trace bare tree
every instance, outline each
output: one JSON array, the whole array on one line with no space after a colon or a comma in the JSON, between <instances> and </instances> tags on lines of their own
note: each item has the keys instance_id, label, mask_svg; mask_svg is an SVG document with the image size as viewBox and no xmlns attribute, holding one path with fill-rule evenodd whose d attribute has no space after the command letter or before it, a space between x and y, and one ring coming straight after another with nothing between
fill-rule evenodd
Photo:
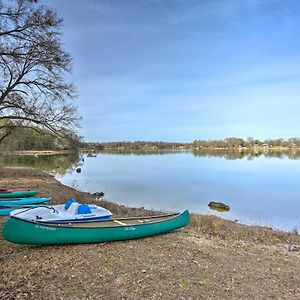
<instances>
[{"instance_id":1,"label":"bare tree","mask_svg":"<svg viewBox=\"0 0 300 300\"><path fill-rule=\"evenodd\" d=\"M74 102L75 94L74 85L65 81L65 75L71 71L71 56L63 50L60 38L62 21L52 9L39 4L37 0L0 0L0 142L17 127L21 126L25 127L46 128L51 132L59 135L79 125L79 117Z\"/></svg>"}]
</instances>

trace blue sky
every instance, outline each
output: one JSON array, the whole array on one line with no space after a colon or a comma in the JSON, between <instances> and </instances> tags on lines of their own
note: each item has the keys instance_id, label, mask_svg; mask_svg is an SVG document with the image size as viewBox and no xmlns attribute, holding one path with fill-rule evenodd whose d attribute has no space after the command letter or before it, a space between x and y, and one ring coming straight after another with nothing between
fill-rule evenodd
<instances>
[{"instance_id":1,"label":"blue sky","mask_svg":"<svg viewBox=\"0 0 300 300\"><path fill-rule=\"evenodd\" d=\"M73 57L73 72L71 79L78 88L78 108L83 117L80 133L88 141L152 140L173 141L192 141L196 139L215 139L233 136L243 137L270 138L300 136L300 1L218 0L202 1L168 0L106 0L72 0L42 0L42 2L55 9L64 20L62 39L66 49Z\"/></svg>"}]
</instances>

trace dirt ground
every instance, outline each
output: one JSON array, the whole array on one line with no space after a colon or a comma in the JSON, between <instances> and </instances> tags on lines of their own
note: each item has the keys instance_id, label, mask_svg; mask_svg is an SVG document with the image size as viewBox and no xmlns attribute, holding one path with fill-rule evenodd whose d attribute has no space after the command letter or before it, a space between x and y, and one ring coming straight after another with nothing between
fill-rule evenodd
<instances>
[{"instance_id":1,"label":"dirt ground","mask_svg":"<svg viewBox=\"0 0 300 300\"><path fill-rule=\"evenodd\" d=\"M211 216L192 215L190 224L184 229L167 234L142 239L98 244L54 246L35 246L15 245L0 239L0 299L158 299L300 299L300 236L296 233L285 233L266 228L242 225ZM39 196L50 196L54 198L52 203L56 204L74 196L79 202L94 202L106 207L119 216L130 216L147 215L156 213L138 209L131 209L104 201L100 201L90 194L78 192L61 184L50 175L34 169L0 169L0 187L21 187L37 189ZM2 216L0 227L7 218Z\"/></svg>"}]
</instances>

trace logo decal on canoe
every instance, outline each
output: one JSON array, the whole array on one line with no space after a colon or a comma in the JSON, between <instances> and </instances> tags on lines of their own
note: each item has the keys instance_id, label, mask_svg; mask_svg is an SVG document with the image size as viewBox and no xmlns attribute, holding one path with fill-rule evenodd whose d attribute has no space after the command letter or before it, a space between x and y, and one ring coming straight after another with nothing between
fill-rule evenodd
<instances>
[{"instance_id":1,"label":"logo decal on canoe","mask_svg":"<svg viewBox=\"0 0 300 300\"><path fill-rule=\"evenodd\" d=\"M41 229L50 230L51 231L55 231L56 229L52 227L47 227L39 225L37 225L34 227Z\"/></svg>"}]
</instances>

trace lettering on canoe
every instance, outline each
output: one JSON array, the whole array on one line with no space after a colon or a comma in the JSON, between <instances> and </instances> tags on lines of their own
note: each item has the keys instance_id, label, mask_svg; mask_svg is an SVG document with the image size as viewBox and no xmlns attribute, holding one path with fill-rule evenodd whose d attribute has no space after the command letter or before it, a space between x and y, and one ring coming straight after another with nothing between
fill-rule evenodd
<instances>
[{"instance_id":1,"label":"lettering on canoe","mask_svg":"<svg viewBox=\"0 0 300 300\"><path fill-rule=\"evenodd\" d=\"M43 229L53 231L57 230L56 229L52 227L47 227L39 225L34 226L39 229Z\"/></svg>"},{"instance_id":2,"label":"lettering on canoe","mask_svg":"<svg viewBox=\"0 0 300 300\"><path fill-rule=\"evenodd\" d=\"M129 227L124 227L124 231L134 231L136 228L132 226L127 226Z\"/></svg>"}]
</instances>

